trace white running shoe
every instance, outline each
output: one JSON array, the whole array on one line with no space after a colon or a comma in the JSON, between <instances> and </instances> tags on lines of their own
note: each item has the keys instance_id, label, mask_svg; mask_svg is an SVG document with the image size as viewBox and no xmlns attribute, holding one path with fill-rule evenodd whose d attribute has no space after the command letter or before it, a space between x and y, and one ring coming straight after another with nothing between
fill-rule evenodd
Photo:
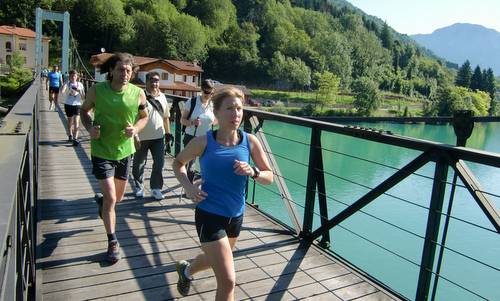
<instances>
[{"instance_id":1,"label":"white running shoe","mask_svg":"<svg viewBox=\"0 0 500 301\"><path fill-rule=\"evenodd\" d=\"M160 189L152 189L151 192L152 196L157 200L162 200L164 197Z\"/></svg>"},{"instance_id":2,"label":"white running shoe","mask_svg":"<svg viewBox=\"0 0 500 301\"><path fill-rule=\"evenodd\" d=\"M144 194L144 192L143 188L138 188L135 192L135 196L138 198L143 198Z\"/></svg>"}]
</instances>

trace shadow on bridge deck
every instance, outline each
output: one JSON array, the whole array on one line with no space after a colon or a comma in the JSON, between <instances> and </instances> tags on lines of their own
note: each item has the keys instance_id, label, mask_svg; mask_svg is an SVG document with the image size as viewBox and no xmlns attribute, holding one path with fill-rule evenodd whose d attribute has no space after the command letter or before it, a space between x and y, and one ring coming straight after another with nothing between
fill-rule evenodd
<instances>
[{"instance_id":1,"label":"shadow on bridge deck","mask_svg":"<svg viewBox=\"0 0 500 301\"><path fill-rule=\"evenodd\" d=\"M160 202L151 198L135 199L128 184L125 199L117 207L117 235L121 244L123 259L111 267L104 261L107 244L106 235L92 197L98 189L97 182L91 173L88 137L84 131L81 147L74 147L66 142L65 119L63 112L47 112L48 101L42 101L41 105L40 154L40 198L41 216L38 224L40 236L37 264L41 284L38 288L44 300L87 300L91 299L118 300L167 300L181 297L176 290L177 277L174 264L177 260L190 258L201 252L194 225L194 208L189 200L179 198L180 189L170 167L171 159L166 162L164 191L166 198ZM302 243L284 228L270 220L251 207L247 207L243 230L234 255L237 274L236 300L293 300L307 298L314 300L393 300L393 296L314 246ZM213 300L216 286L215 279L211 270L196 275L190 295L182 300Z\"/></svg>"}]
</instances>

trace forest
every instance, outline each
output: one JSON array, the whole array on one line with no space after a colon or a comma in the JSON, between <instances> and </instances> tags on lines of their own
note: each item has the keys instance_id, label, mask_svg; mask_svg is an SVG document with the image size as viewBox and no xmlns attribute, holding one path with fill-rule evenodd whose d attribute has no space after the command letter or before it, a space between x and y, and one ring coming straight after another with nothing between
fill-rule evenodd
<instances>
[{"instance_id":1,"label":"forest","mask_svg":"<svg viewBox=\"0 0 500 301\"><path fill-rule=\"evenodd\" d=\"M71 31L80 54L85 61L104 47L107 52L124 51L139 55L197 62L204 70L204 76L222 81L275 90L319 91L318 103L323 106L331 94L341 91L352 92L356 99L354 105L359 111L369 115L381 101L378 91L385 91L421 99L425 103L422 115L451 115L454 110L471 109L478 115L497 114L493 99L495 95L495 77L486 70L480 70L482 83L475 86L463 84L452 65L421 48L407 36L399 34L383 21L365 14L343 0L113 0L3 0L0 5L0 23L34 28L34 10L37 5L45 9L70 12ZM51 58L59 57L61 24L44 22L44 34L53 37Z\"/></svg>"}]
</instances>

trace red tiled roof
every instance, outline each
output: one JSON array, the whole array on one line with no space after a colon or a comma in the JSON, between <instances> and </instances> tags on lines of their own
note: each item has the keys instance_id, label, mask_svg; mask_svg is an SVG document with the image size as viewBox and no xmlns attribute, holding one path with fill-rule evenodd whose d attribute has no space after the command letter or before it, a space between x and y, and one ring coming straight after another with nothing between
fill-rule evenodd
<instances>
[{"instance_id":1,"label":"red tiled roof","mask_svg":"<svg viewBox=\"0 0 500 301\"><path fill-rule=\"evenodd\" d=\"M194 64L190 62L173 60L168 60L160 58L155 58L139 56L134 56L135 63L139 66L155 62L160 61L164 62L170 65L176 69L186 71L191 71L204 72L199 66ZM93 55L91 56L90 63L95 66L101 65L103 63L110 57L114 54L111 53L100 53L102 54Z\"/></svg>"},{"instance_id":2,"label":"red tiled roof","mask_svg":"<svg viewBox=\"0 0 500 301\"><path fill-rule=\"evenodd\" d=\"M167 62L172 65L176 68L181 70L192 71L203 72L203 70L201 67L190 62L173 60L164 60Z\"/></svg>"},{"instance_id":3,"label":"red tiled roof","mask_svg":"<svg viewBox=\"0 0 500 301\"><path fill-rule=\"evenodd\" d=\"M167 90L178 91L200 92L202 90L198 87L194 86L181 82L175 82L174 84L160 85L159 89L163 91ZM135 85L142 88L145 88L145 84L141 81L140 80L136 80L132 83Z\"/></svg>"},{"instance_id":4,"label":"red tiled roof","mask_svg":"<svg viewBox=\"0 0 500 301\"><path fill-rule=\"evenodd\" d=\"M173 90L188 91L197 92L201 91L199 87L184 83L185 82L174 82L173 84L161 85L160 88L162 90Z\"/></svg>"},{"instance_id":5,"label":"red tiled roof","mask_svg":"<svg viewBox=\"0 0 500 301\"><path fill-rule=\"evenodd\" d=\"M0 25L0 34L16 35L19 36L23 37L36 38L36 32L30 29L21 27L5 25ZM43 39L48 39L50 38L44 36Z\"/></svg>"}]
</instances>

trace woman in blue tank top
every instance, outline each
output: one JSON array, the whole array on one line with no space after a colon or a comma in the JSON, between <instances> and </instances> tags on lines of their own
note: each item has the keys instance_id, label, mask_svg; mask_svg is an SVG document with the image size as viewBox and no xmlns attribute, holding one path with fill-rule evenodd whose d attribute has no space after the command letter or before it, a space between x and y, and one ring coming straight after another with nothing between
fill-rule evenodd
<instances>
[{"instance_id":1,"label":"woman in blue tank top","mask_svg":"<svg viewBox=\"0 0 500 301\"><path fill-rule=\"evenodd\" d=\"M245 188L249 176L261 184L272 184L273 176L270 166L260 143L255 136L246 133L238 129L243 117L243 108L244 94L238 89L231 87L219 90L212 98L214 113L218 121L219 129L215 131L208 131L206 135L194 138L175 159L173 165L174 173L186 192L187 196L197 204L195 214L195 222L203 253L190 261L181 261L177 263L177 270L179 277L177 287L180 293L184 296L188 294L193 274L211 267L214 271L217 282L216 300L233 300L236 281L232 251L238 238L242 225L245 206ZM201 174L202 178L200 183L192 184L188 178L185 165L196 157L200 157ZM255 162L255 167L249 164L250 158Z\"/></svg>"}]
</instances>

